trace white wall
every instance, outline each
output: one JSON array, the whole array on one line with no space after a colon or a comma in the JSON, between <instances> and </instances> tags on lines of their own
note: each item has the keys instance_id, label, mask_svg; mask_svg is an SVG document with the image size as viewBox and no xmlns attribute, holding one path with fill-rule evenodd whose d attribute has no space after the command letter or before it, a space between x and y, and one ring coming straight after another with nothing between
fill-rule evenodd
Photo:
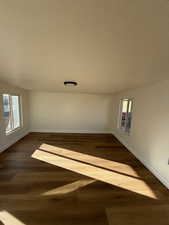
<instances>
[{"instance_id":1,"label":"white wall","mask_svg":"<svg viewBox=\"0 0 169 225\"><path fill-rule=\"evenodd\" d=\"M113 134L125 145L157 176L165 185L169 187L169 167L168 163L169 155L169 81L164 82L145 87L117 94L113 96L113 101L112 118L113 122L112 123ZM119 106L120 99L125 98L134 98L133 115L131 134L129 135L125 134L121 132L117 129Z\"/></svg>"},{"instance_id":2,"label":"white wall","mask_svg":"<svg viewBox=\"0 0 169 225\"><path fill-rule=\"evenodd\" d=\"M59 93L37 92L30 92L30 106L31 110L30 112L31 124L30 129L31 131L52 132L95 132L97 133L102 132L106 132L110 131L109 116L110 110L111 96L105 95L74 94L70 93Z\"/></svg>"},{"instance_id":3,"label":"white wall","mask_svg":"<svg viewBox=\"0 0 169 225\"><path fill-rule=\"evenodd\" d=\"M34 92L29 92L29 100L28 97L28 92L24 90L0 83L0 151L2 151L24 135L29 131L29 108L30 110L30 131L53 132L94 132L99 133L112 131L114 135L146 165L165 185L169 187L169 167L168 163L169 155L169 80L161 83L156 84L142 88L120 93L112 96L108 95L96 95L82 94L60 93ZM20 94L22 97L23 107L22 105L24 124L23 128L8 136L5 135L5 128L2 113L2 93ZM129 135L123 133L117 129L117 124L119 109L119 104L121 98L134 98L133 115L131 134Z\"/></svg>"},{"instance_id":4,"label":"white wall","mask_svg":"<svg viewBox=\"0 0 169 225\"><path fill-rule=\"evenodd\" d=\"M8 85L4 83L0 82L0 152L6 149L26 134L28 133L29 129L29 108L28 91L11 86ZM21 96L22 106L23 125L23 127L12 133L8 135L5 134L5 125L3 117L3 103L2 94L5 94L3 93L10 94L17 94Z\"/></svg>"}]
</instances>

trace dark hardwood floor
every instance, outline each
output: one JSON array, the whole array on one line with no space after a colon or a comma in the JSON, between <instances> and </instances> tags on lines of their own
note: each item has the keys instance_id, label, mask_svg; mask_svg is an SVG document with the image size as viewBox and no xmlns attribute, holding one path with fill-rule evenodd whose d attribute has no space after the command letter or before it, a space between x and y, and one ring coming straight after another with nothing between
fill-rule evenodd
<instances>
[{"instance_id":1,"label":"dark hardwood floor","mask_svg":"<svg viewBox=\"0 0 169 225\"><path fill-rule=\"evenodd\" d=\"M31 133L18 142L0 155L0 224L9 225L169 225L169 191L114 137L109 134L55 134Z\"/></svg>"}]
</instances>

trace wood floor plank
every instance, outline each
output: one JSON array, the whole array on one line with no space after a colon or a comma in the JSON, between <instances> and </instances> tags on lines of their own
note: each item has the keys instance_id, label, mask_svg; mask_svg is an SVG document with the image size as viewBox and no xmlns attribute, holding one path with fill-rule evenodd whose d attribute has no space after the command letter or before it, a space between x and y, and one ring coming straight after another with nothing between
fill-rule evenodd
<instances>
[{"instance_id":1,"label":"wood floor plank","mask_svg":"<svg viewBox=\"0 0 169 225\"><path fill-rule=\"evenodd\" d=\"M169 213L169 191L112 135L108 134L67 134L59 133L55 134L47 133L31 133L18 142L0 155L0 220L2 224L7 225L133 225L150 224L157 225L169 225L168 217ZM42 153L41 150L48 151Z\"/></svg>"}]
</instances>

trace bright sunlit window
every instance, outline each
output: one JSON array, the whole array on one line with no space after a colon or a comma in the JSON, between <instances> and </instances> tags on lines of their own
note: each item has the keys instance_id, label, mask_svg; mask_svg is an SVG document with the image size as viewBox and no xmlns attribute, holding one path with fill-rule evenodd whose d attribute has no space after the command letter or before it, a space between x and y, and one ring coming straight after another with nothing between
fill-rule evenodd
<instances>
[{"instance_id":1,"label":"bright sunlit window","mask_svg":"<svg viewBox=\"0 0 169 225\"><path fill-rule=\"evenodd\" d=\"M132 107L133 101L130 99L122 99L120 105L120 113L119 128L123 131L127 133L130 133L131 128L132 116Z\"/></svg>"},{"instance_id":2,"label":"bright sunlit window","mask_svg":"<svg viewBox=\"0 0 169 225\"><path fill-rule=\"evenodd\" d=\"M20 101L20 97L16 95L3 94L3 114L5 122L6 128L6 134L7 134L21 127L21 118Z\"/></svg>"}]
</instances>

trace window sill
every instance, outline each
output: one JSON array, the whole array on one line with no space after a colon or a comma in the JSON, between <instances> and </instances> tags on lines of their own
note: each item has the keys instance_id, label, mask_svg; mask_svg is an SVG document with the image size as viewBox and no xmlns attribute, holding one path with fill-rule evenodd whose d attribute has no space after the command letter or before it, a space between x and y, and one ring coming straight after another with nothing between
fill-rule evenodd
<instances>
[{"instance_id":1,"label":"window sill","mask_svg":"<svg viewBox=\"0 0 169 225\"><path fill-rule=\"evenodd\" d=\"M22 127L18 127L10 131L6 132L6 136L12 135L14 133L20 130L21 128Z\"/></svg>"},{"instance_id":2,"label":"window sill","mask_svg":"<svg viewBox=\"0 0 169 225\"><path fill-rule=\"evenodd\" d=\"M126 131L122 129L118 128L119 132L120 133L124 135L129 136L131 135L131 131Z\"/></svg>"}]
</instances>

